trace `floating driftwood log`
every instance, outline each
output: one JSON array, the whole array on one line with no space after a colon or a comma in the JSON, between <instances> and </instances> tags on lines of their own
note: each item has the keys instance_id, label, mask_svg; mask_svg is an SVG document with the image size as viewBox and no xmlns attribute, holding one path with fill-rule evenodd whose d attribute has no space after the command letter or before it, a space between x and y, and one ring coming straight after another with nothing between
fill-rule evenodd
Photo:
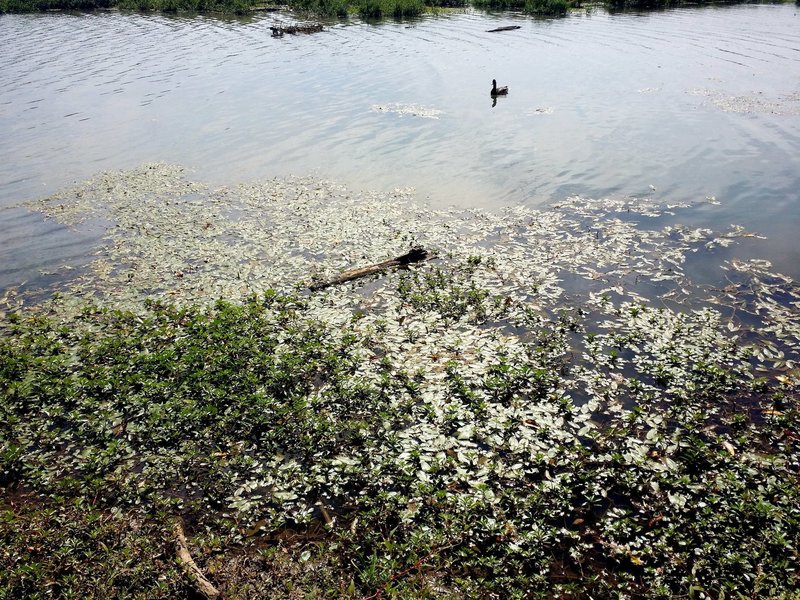
<instances>
[{"instance_id":1,"label":"floating driftwood log","mask_svg":"<svg viewBox=\"0 0 800 600\"><path fill-rule=\"evenodd\" d=\"M323 25L311 23L312 24L294 24L292 25L276 24L270 27L273 37L280 37L286 34L294 35L299 34L307 34L321 32L323 29Z\"/></svg>"},{"instance_id":2,"label":"floating driftwood log","mask_svg":"<svg viewBox=\"0 0 800 600\"><path fill-rule=\"evenodd\" d=\"M314 283L308 287L313 291L316 291L386 270L392 267L406 265L427 260L433 257L430 252L422 248L415 247L405 254L392 259L360 268L353 269L343 272L332 280Z\"/></svg>"},{"instance_id":3,"label":"floating driftwood log","mask_svg":"<svg viewBox=\"0 0 800 600\"><path fill-rule=\"evenodd\" d=\"M514 30L522 28L520 27L522 26L514 25L509 25L511 26L506 26L500 27L493 29L487 30L487 32L497 32Z\"/></svg>"}]
</instances>

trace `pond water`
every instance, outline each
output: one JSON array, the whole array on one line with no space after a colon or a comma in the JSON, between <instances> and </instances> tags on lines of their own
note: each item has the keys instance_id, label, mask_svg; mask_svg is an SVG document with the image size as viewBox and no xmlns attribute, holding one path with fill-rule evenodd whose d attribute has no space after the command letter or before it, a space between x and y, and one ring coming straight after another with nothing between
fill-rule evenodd
<instances>
[{"instance_id":1,"label":"pond water","mask_svg":"<svg viewBox=\"0 0 800 600\"><path fill-rule=\"evenodd\" d=\"M276 176L313 174L359 189L415 188L420 201L436 207L546 206L574 193L594 198L646 196L668 203L715 201L674 218L687 224L724 228L734 222L767 237L737 250L772 260L776 269L800 280L800 246L796 241L800 208L800 11L794 3L677 10L659 13L611 15L597 10L548 21L465 11L400 23L330 23L322 33L272 38L273 15L236 20L111 13L0 16L0 290L36 277L38 271L81 259L91 238L70 233L17 206L106 169L132 168L144 162L161 161L188 166L194 179L221 185ZM489 95L492 78L511 89L494 104ZM520 29L490 34L487 29L512 24Z\"/></svg>"}]
</instances>

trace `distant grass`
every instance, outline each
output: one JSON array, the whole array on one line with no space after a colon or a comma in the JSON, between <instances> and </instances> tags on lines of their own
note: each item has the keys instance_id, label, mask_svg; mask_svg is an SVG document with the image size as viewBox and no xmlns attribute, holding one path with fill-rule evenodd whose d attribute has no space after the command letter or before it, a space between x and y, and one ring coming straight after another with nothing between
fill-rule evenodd
<instances>
[{"instance_id":1,"label":"distant grass","mask_svg":"<svg viewBox=\"0 0 800 600\"><path fill-rule=\"evenodd\" d=\"M0 13L19 12L37 12L51 10L73 10L88 11L114 8L124 10L171 13L182 12L240 14L247 14L263 3L246 0L0 0ZM425 12L428 6L466 6L466 0L413 0L290 0L288 4L297 11L321 17L345 17L356 14L364 18L406 17L419 15Z\"/></svg>"},{"instance_id":2,"label":"distant grass","mask_svg":"<svg viewBox=\"0 0 800 600\"><path fill-rule=\"evenodd\" d=\"M415 16L422 14L425 10L425 4L420 0L359 0L357 6L358 13L361 17L368 18L398 17Z\"/></svg>"},{"instance_id":3,"label":"distant grass","mask_svg":"<svg viewBox=\"0 0 800 600\"><path fill-rule=\"evenodd\" d=\"M91 10L111 8L113 4L113 0L0 0L0 13L9 12L34 12L58 9L63 10Z\"/></svg>"},{"instance_id":4,"label":"distant grass","mask_svg":"<svg viewBox=\"0 0 800 600\"><path fill-rule=\"evenodd\" d=\"M324 17L346 17L349 13L347 0L295 0L290 3L294 9L304 13L309 13Z\"/></svg>"},{"instance_id":5,"label":"distant grass","mask_svg":"<svg viewBox=\"0 0 800 600\"><path fill-rule=\"evenodd\" d=\"M0 13L27 12L35 12L51 10L68 10L89 11L115 8L125 10L162 12L166 13L183 12L246 14L252 11L254 4L246 0L0 0Z\"/></svg>"},{"instance_id":6,"label":"distant grass","mask_svg":"<svg viewBox=\"0 0 800 600\"><path fill-rule=\"evenodd\" d=\"M576 8L580 3L567 0L473 0L472 4L477 8L488 10L514 10L523 12L527 14L555 16L565 15L570 8Z\"/></svg>"},{"instance_id":7,"label":"distant grass","mask_svg":"<svg viewBox=\"0 0 800 600\"><path fill-rule=\"evenodd\" d=\"M562 15L566 13L571 4L565 0L526 0L523 11L530 14L555 15Z\"/></svg>"},{"instance_id":8,"label":"distant grass","mask_svg":"<svg viewBox=\"0 0 800 600\"><path fill-rule=\"evenodd\" d=\"M400 18L420 15L431 9L471 6L485 10L511 10L539 16L563 16L571 9L580 8L583 0L288 0L287 4L296 11L320 17L344 17L358 15L363 18ZM163 12L167 13L182 12L248 14L264 3L253 0L0 0L0 13L17 12L34 12L52 10L77 10L86 11L115 8L125 10ZM734 4L747 3L739 0L604 0L598 4L610 10L636 10L659 9L710 4ZM800 6L800 0L794 2Z\"/></svg>"},{"instance_id":9,"label":"distant grass","mask_svg":"<svg viewBox=\"0 0 800 600\"><path fill-rule=\"evenodd\" d=\"M603 0L602 5L609 10L660 10L664 9L691 6L716 5L755 4L778 4L782 3L780 0L764 2L760 0Z\"/></svg>"},{"instance_id":10,"label":"distant grass","mask_svg":"<svg viewBox=\"0 0 800 600\"><path fill-rule=\"evenodd\" d=\"M453 8L464 7L470 5L470 2L467 0L425 0L425 4L430 7L443 8Z\"/></svg>"},{"instance_id":11,"label":"distant grass","mask_svg":"<svg viewBox=\"0 0 800 600\"><path fill-rule=\"evenodd\" d=\"M421 0L294 0L289 3L297 11L323 17L346 17L352 14L356 14L363 18L399 18L419 15L425 12L426 4Z\"/></svg>"},{"instance_id":12,"label":"distant grass","mask_svg":"<svg viewBox=\"0 0 800 600\"><path fill-rule=\"evenodd\" d=\"M115 8L126 10L165 12L189 12L212 13L246 14L252 11L252 4L246 0L115 0Z\"/></svg>"}]
</instances>

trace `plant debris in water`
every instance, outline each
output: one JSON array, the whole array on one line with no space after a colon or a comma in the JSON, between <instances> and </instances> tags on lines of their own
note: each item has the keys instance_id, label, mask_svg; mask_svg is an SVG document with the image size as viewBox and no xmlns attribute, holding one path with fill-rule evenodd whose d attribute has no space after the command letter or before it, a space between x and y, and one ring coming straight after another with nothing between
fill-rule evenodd
<instances>
[{"instance_id":1,"label":"plant debris in water","mask_svg":"<svg viewBox=\"0 0 800 600\"><path fill-rule=\"evenodd\" d=\"M765 97L761 91L756 91L751 94L738 96L730 96L718 90L698 89L689 92L690 94L707 98L717 108L725 112L751 114L800 115L800 93L795 92L784 94L776 98Z\"/></svg>"},{"instance_id":2,"label":"plant debris in water","mask_svg":"<svg viewBox=\"0 0 800 600\"><path fill-rule=\"evenodd\" d=\"M389 104L377 104L371 106L371 110L375 112L395 113L401 116L413 116L438 120L443 111L434 108L413 104L391 103Z\"/></svg>"},{"instance_id":3,"label":"plant debris in water","mask_svg":"<svg viewBox=\"0 0 800 600\"><path fill-rule=\"evenodd\" d=\"M172 597L191 594L192 584L175 566L171 522L183 519L195 562L225 597L580 597L593 596L790 597L800 584L797 544L800 535L799 286L763 261L731 259L721 265L719 285L697 284L686 274L687 257L729 247L753 235L738 227L717 231L680 226L675 219L690 206L663 206L651 199L597 200L574 197L548 210L435 211L416 205L410 190L359 194L318 178L281 179L214 190L190 181L177 166L147 165L134 171L107 173L32 206L71 227L101 217L113 223L90 269L64 282L51 299L7 292L0 341L0 481L6 493L0 505L0 589L6 597L82 594ZM437 252L438 259L311 294L307 286L343 271L402 254L414 245Z\"/></svg>"}]
</instances>

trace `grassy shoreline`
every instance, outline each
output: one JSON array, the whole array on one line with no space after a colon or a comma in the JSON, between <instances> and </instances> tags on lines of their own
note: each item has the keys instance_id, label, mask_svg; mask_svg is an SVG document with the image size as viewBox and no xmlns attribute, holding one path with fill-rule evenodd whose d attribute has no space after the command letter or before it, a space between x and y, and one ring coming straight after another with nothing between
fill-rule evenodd
<instances>
[{"instance_id":1,"label":"grassy shoreline","mask_svg":"<svg viewBox=\"0 0 800 600\"><path fill-rule=\"evenodd\" d=\"M182 522L195 563L226 597L481 597L797 597L800 529L800 331L791 307L800 300L800 287L759 261L726 263L725 290L696 286L682 271L685 255L754 239L745 230L648 229L648 219L673 214L646 200L599 202L577 198L549 211L514 209L501 215L432 213L412 203L404 192L355 194L322 180L292 179L211 191L184 179L180 169L152 164L130 172L108 173L31 206L70 227L101 216L115 223L97 260L42 302L6 293L0 325L0 597L192 597L196 584L176 558L174 526ZM306 286L356 263L374 262L414 243L436 250L436 260L312 294ZM570 291L564 272L586 280Z\"/></svg>"}]
</instances>

